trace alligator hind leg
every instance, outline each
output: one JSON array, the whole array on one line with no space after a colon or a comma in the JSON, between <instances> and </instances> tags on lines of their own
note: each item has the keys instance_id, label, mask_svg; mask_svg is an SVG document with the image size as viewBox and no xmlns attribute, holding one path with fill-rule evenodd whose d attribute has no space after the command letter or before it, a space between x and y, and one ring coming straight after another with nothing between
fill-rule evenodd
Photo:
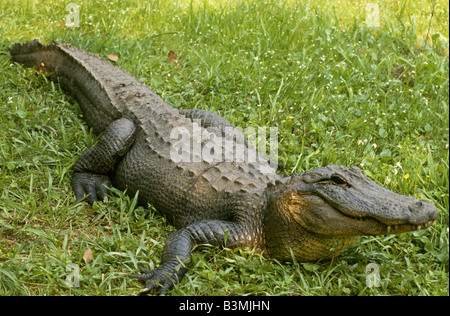
<instances>
[{"instance_id":1,"label":"alligator hind leg","mask_svg":"<svg viewBox=\"0 0 450 316\"><path fill-rule=\"evenodd\" d=\"M119 161L131 148L134 142L136 135L136 129L133 122L125 118L121 118L111 123L100 138L97 144L81 154L74 166L74 172L71 184L76 196L77 202L86 196L86 201L91 204L99 200L104 200L107 196L108 187L112 187L108 174Z\"/></svg>"}]
</instances>

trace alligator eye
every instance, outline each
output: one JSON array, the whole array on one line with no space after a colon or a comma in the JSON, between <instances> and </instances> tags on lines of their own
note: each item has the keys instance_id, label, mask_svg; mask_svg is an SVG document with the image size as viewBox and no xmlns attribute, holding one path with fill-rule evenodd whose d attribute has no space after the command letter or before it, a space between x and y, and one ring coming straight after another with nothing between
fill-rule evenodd
<instances>
[{"instance_id":1,"label":"alligator eye","mask_svg":"<svg viewBox=\"0 0 450 316\"><path fill-rule=\"evenodd\" d=\"M343 186L345 187L350 186L346 180L341 176L337 174L334 174L330 177L330 181L335 184L338 185Z\"/></svg>"},{"instance_id":2,"label":"alligator eye","mask_svg":"<svg viewBox=\"0 0 450 316\"><path fill-rule=\"evenodd\" d=\"M335 185L343 187L351 187L351 186L341 175L337 174L334 174L329 177L330 178L325 178L320 180L316 182L318 184L322 184Z\"/></svg>"}]
</instances>

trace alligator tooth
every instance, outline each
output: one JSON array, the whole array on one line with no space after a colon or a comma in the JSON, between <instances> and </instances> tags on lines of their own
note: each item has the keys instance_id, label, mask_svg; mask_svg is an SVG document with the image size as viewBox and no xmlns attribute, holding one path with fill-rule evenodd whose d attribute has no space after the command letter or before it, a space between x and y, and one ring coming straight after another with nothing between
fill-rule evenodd
<instances>
[{"instance_id":1,"label":"alligator tooth","mask_svg":"<svg viewBox=\"0 0 450 316\"><path fill-rule=\"evenodd\" d=\"M391 227L389 224L387 227L387 233L390 233L391 229Z\"/></svg>"},{"instance_id":2,"label":"alligator tooth","mask_svg":"<svg viewBox=\"0 0 450 316\"><path fill-rule=\"evenodd\" d=\"M417 225L416 228L416 230L421 230L422 228L422 226L421 225Z\"/></svg>"}]
</instances>

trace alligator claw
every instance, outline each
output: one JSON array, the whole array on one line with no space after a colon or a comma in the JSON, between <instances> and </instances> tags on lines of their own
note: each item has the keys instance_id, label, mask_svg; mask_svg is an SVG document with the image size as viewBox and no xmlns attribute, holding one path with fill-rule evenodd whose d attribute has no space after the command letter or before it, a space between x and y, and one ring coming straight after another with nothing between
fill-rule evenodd
<instances>
[{"instance_id":1,"label":"alligator claw","mask_svg":"<svg viewBox=\"0 0 450 316\"><path fill-rule=\"evenodd\" d=\"M136 279L144 284L145 288L141 290L140 294L158 293L163 296L165 293L173 288L176 282L175 280L177 279L176 272L171 273L170 271L167 271L161 266L155 269L147 269L139 266L139 268L143 274L131 274L130 276Z\"/></svg>"},{"instance_id":2,"label":"alligator claw","mask_svg":"<svg viewBox=\"0 0 450 316\"><path fill-rule=\"evenodd\" d=\"M95 174L85 173L74 173L71 184L76 196L77 202L86 197L86 201L91 205L98 201L103 201L107 199L108 188L112 186L111 182L108 176Z\"/></svg>"},{"instance_id":3,"label":"alligator claw","mask_svg":"<svg viewBox=\"0 0 450 316\"><path fill-rule=\"evenodd\" d=\"M152 278L154 274L154 270L150 269L148 269L138 266L138 267L142 273L143 274L131 274L130 276L134 278L143 283L145 283L148 279Z\"/></svg>"}]
</instances>

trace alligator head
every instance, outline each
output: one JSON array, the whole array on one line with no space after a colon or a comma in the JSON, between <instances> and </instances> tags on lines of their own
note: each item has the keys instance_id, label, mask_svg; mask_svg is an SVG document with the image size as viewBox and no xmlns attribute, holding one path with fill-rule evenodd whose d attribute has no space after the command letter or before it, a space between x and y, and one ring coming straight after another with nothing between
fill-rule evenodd
<instances>
[{"instance_id":1,"label":"alligator head","mask_svg":"<svg viewBox=\"0 0 450 316\"><path fill-rule=\"evenodd\" d=\"M361 170L355 166L350 168L334 165L329 166L312 171L292 176L290 180L280 185L269 187L268 192L268 202L266 212L266 245L271 256L276 258L289 260L292 254L300 261L306 261L332 257L349 247L362 235L373 235L394 234L423 229L428 227L434 223L438 215L438 211L434 205L426 201L420 201L414 198L397 194L380 186L362 174Z\"/></svg>"}]
</instances>

